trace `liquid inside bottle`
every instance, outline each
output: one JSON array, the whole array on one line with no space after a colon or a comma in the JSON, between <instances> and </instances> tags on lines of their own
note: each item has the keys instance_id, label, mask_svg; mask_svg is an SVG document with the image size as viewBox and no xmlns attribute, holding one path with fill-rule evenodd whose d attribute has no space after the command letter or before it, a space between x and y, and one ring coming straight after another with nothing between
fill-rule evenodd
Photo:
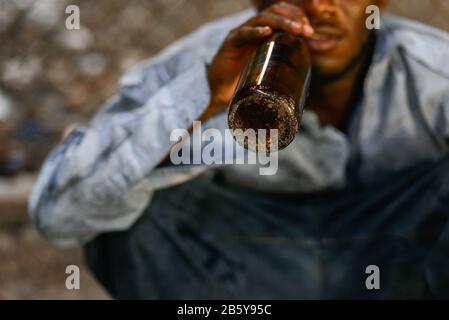
<instances>
[{"instance_id":1,"label":"liquid inside bottle","mask_svg":"<svg viewBox=\"0 0 449 320\"><path fill-rule=\"evenodd\" d=\"M235 140L245 148L256 152L262 150L267 152L280 150L288 146L293 140L298 131L311 76L309 54L303 39L284 33L276 33L265 41L254 51L241 75L229 109L228 118L228 124L233 133ZM256 135L254 140L248 139L246 133L248 129L253 129Z\"/></svg>"}]
</instances>

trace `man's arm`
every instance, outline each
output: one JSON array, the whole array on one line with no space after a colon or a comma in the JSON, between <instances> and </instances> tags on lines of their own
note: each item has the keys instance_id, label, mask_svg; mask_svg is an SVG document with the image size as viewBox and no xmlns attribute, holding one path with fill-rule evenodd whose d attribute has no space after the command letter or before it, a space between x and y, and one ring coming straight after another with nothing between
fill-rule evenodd
<instances>
[{"instance_id":1,"label":"man's arm","mask_svg":"<svg viewBox=\"0 0 449 320\"><path fill-rule=\"evenodd\" d=\"M89 127L76 129L49 156L44 165L30 200L29 210L33 221L46 238L60 245L76 245L89 240L100 232L126 229L135 221L148 203L154 189L185 181L202 170L201 168L174 168L173 172L164 167L163 174L153 171L165 157L173 144L169 139L171 130L178 128L188 129L192 124L207 108L210 96L205 63L191 52L181 50L181 54L174 54L158 62L158 58L146 68L145 72L130 73L123 78L120 94L107 103L93 120ZM158 178L151 182L153 172Z\"/></svg>"}]
</instances>

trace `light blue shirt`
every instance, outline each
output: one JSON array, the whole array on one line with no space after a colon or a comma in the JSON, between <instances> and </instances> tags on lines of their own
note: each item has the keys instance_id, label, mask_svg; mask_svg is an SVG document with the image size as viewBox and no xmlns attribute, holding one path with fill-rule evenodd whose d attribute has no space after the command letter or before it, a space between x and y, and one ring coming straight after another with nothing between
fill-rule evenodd
<instances>
[{"instance_id":1,"label":"light blue shirt","mask_svg":"<svg viewBox=\"0 0 449 320\"><path fill-rule=\"evenodd\" d=\"M158 167L174 144L170 139L170 133L177 128L189 128L205 109L209 102L210 92L206 75L206 66L212 59L229 30L244 22L255 13L251 9L205 25L194 33L178 41L156 56L125 74L120 81L117 95L104 105L88 126L76 129L47 158L31 196L29 204L30 216L44 236L58 245L67 246L83 244L102 232L124 230L131 226L149 204L155 190L182 183L207 170L209 165ZM221 170L225 178L242 185L259 190L307 192L345 185L348 160L356 156L359 161L358 175L364 179L369 179L379 173L404 168L422 160L435 159L447 152L449 109L449 38L446 33L411 21L384 15L376 46L374 56L364 84L363 97L352 119L348 133L344 134L332 126L321 126L316 115L306 107L298 136L290 146L279 153L279 170L272 176L260 176L257 165L238 165L214 166L214 170ZM222 131L228 127L225 112L208 121L204 128L216 128Z\"/></svg>"}]
</instances>

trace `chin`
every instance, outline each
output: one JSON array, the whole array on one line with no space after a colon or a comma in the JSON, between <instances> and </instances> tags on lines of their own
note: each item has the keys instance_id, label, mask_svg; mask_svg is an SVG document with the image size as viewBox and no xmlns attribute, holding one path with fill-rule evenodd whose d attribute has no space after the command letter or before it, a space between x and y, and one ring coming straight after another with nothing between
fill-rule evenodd
<instances>
[{"instance_id":1,"label":"chin","mask_svg":"<svg viewBox=\"0 0 449 320\"><path fill-rule=\"evenodd\" d=\"M323 76L327 76L331 77L336 74L338 74L344 69L346 65L345 64L338 61L336 61L332 59L317 59L319 60L312 59L312 68L313 72L318 73Z\"/></svg>"}]
</instances>

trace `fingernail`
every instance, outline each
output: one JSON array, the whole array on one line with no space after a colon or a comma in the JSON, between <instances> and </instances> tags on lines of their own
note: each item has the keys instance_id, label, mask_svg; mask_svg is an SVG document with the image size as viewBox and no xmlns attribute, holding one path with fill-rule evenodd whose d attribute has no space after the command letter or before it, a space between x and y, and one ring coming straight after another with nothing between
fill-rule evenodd
<instances>
[{"instance_id":1,"label":"fingernail","mask_svg":"<svg viewBox=\"0 0 449 320\"><path fill-rule=\"evenodd\" d=\"M304 24L304 33L308 35L310 35L314 34L314 30L311 26L306 24L305 26Z\"/></svg>"},{"instance_id":2,"label":"fingernail","mask_svg":"<svg viewBox=\"0 0 449 320\"><path fill-rule=\"evenodd\" d=\"M297 30L297 31L301 31L302 29L302 25L296 22L292 22L291 24L293 28Z\"/></svg>"},{"instance_id":3,"label":"fingernail","mask_svg":"<svg viewBox=\"0 0 449 320\"><path fill-rule=\"evenodd\" d=\"M259 27L259 32L262 34L267 34L271 33L271 28L269 27Z\"/></svg>"}]
</instances>

